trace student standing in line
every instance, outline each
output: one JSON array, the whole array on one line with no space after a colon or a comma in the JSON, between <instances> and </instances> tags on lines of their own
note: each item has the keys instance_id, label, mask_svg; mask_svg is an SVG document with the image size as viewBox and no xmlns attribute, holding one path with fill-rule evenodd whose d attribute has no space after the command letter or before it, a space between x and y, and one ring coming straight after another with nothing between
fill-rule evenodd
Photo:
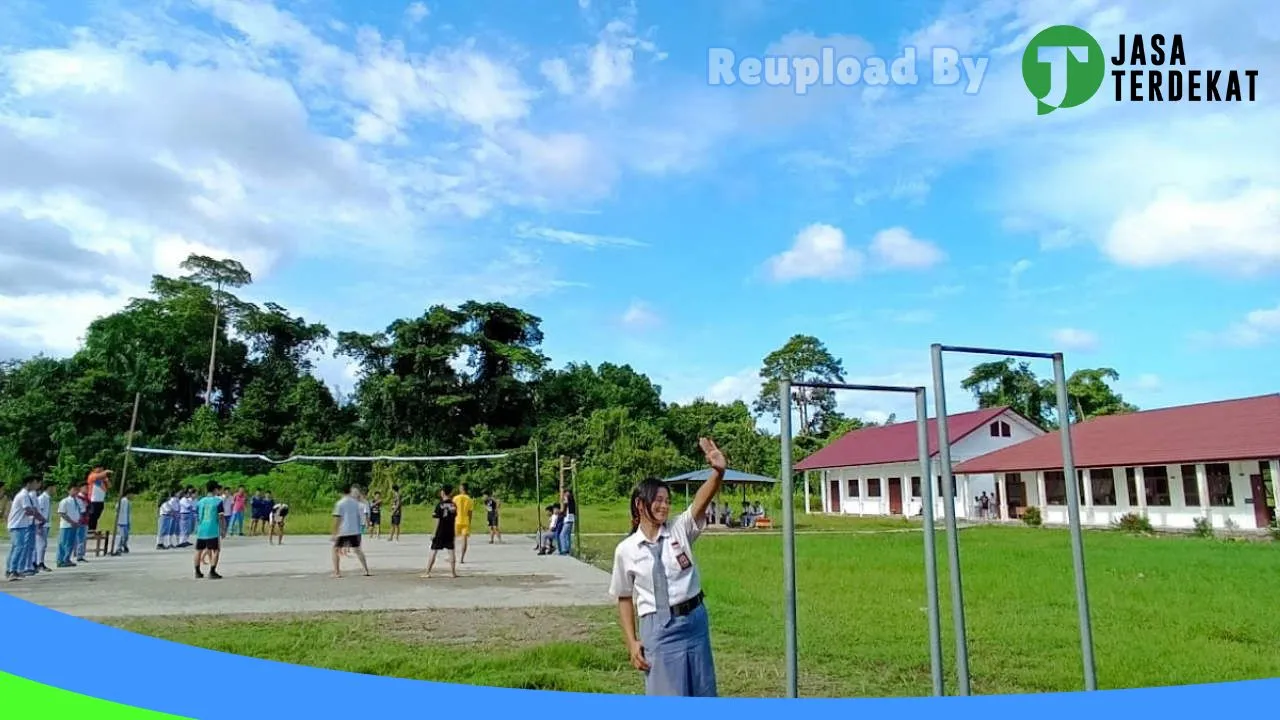
<instances>
[{"instance_id":1,"label":"student standing in line","mask_svg":"<svg viewBox=\"0 0 1280 720\"><path fill-rule=\"evenodd\" d=\"M439 550L447 550L449 554L451 574L454 578L458 577L456 570L456 556L454 551L457 509L451 497L452 488L446 486L440 490L437 503L433 511L433 516L437 521L435 532L432 538L429 560L425 572L421 577L429 580Z\"/></svg>"},{"instance_id":2,"label":"student standing in line","mask_svg":"<svg viewBox=\"0 0 1280 720\"><path fill-rule=\"evenodd\" d=\"M186 548L191 546L191 539L196 527L196 505L198 498L195 488L188 487L180 493L175 501L174 516L177 539L173 546L180 548Z\"/></svg>"},{"instance_id":3,"label":"student standing in line","mask_svg":"<svg viewBox=\"0 0 1280 720\"><path fill-rule=\"evenodd\" d=\"M402 510L402 496L398 485L392 485L392 495L390 519L390 531L387 539L390 542L399 542L401 532Z\"/></svg>"},{"instance_id":4,"label":"student standing in line","mask_svg":"<svg viewBox=\"0 0 1280 720\"><path fill-rule=\"evenodd\" d=\"M60 520L56 566L60 568L69 568L77 566L73 561L73 556L77 532L80 522L79 508L76 498L79 486L74 483L68 486L67 495L57 504L57 514Z\"/></svg>"},{"instance_id":5,"label":"student standing in line","mask_svg":"<svg viewBox=\"0 0 1280 720\"><path fill-rule=\"evenodd\" d=\"M197 502L195 507L197 519L195 561L194 574L197 579L205 578L202 567L207 556L210 565L208 579L222 579L217 569L220 558L220 539L225 530L224 499L218 495L219 486L216 481L210 480L206 487L207 494Z\"/></svg>"},{"instance_id":6,"label":"student standing in line","mask_svg":"<svg viewBox=\"0 0 1280 720\"><path fill-rule=\"evenodd\" d=\"M354 552L362 567L366 577L370 576L366 558L361 545L361 532L362 508L359 499L360 491L357 486L351 484L335 505L332 514L334 519L331 537L333 544L332 556L333 570L332 578L342 578L340 566L343 551L349 548Z\"/></svg>"},{"instance_id":7,"label":"student standing in line","mask_svg":"<svg viewBox=\"0 0 1280 720\"><path fill-rule=\"evenodd\" d=\"M29 558L30 549L33 545L36 525L40 519L35 500L35 492L38 482L35 478L28 478L12 501L7 519L7 528L10 539L10 547L6 565L5 578L10 581L20 580L23 576L30 573L24 571Z\"/></svg>"},{"instance_id":8,"label":"student standing in line","mask_svg":"<svg viewBox=\"0 0 1280 720\"><path fill-rule=\"evenodd\" d=\"M726 466L725 456L709 438L700 438L700 446L712 471L684 512L669 520L671 497L669 485L652 477L641 482L631 495L632 534L619 543L615 551L610 593L617 601L620 625L632 665L646 675L646 695L716 697L717 683L711 646L708 616L692 546L706 526L705 511L720 489Z\"/></svg>"},{"instance_id":9,"label":"student standing in line","mask_svg":"<svg viewBox=\"0 0 1280 720\"><path fill-rule=\"evenodd\" d=\"M484 499L484 505L486 512L486 518L490 537L489 543L494 545L495 539L500 544L502 541L499 519L499 502L491 491L486 491Z\"/></svg>"},{"instance_id":10,"label":"student standing in line","mask_svg":"<svg viewBox=\"0 0 1280 720\"><path fill-rule=\"evenodd\" d=\"M468 486L462 482L459 487L459 493L452 498L456 510L455 531L455 537L461 537L462 545L458 563L464 563L469 545L470 529L474 507L474 503L468 492Z\"/></svg>"},{"instance_id":11,"label":"student standing in line","mask_svg":"<svg viewBox=\"0 0 1280 720\"><path fill-rule=\"evenodd\" d=\"M87 486L81 486L77 499L80 513L80 525L77 529L76 550L76 563L87 563L86 559L88 528L90 520L90 504Z\"/></svg>"},{"instance_id":12,"label":"student standing in line","mask_svg":"<svg viewBox=\"0 0 1280 720\"><path fill-rule=\"evenodd\" d=\"M32 549L32 558L30 565L31 572L52 572L46 563L47 552L52 516L52 502L47 484L42 480L38 480L39 493L35 499L36 508L40 518L35 525L34 543Z\"/></svg>"},{"instance_id":13,"label":"student standing in line","mask_svg":"<svg viewBox=\"0 0 1280 720\"><path fill-rule=\"evenodd\" d=\"M156 550L171 549L176 543L174 538L177 534L179 493L175 490L161 503L158 509L158 525Z\"/></svg>"},{"instance_id":14,"label":"student standing in line","mask_svg":"<svg viewBox=\"0 0 1280 720\"><path fill-rule=\"evenodd\" d=\"M129 543L131 524L131 504L130 493L122 491L117 507L116 520L116 527L117 539L115 555L129 554Z\"/></svg>"}]
</instances>

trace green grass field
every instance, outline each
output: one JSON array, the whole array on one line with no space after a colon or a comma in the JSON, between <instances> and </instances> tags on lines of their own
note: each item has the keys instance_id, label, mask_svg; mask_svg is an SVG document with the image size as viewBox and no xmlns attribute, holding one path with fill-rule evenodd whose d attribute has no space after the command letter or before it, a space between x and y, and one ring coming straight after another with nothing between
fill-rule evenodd
<instances>
[{"instance_id":1,"label":"green grass field","mask_svg":"<svg viewBox=\"0 0 1280 720\"><path fill-rule=\"evenodd\" d=\"M626 663L612 609L607 608L345 614L283 618L163 619L108 621L135 631L233 653L357 672L496 686L629 693L641 692L641 679ZM1274 638L1280 635L1280 616L1272 609L1280 591L1275 544L1180 537L1134 537L1112 532L1088 532L1085 537L1099 683L1103 689L1260 678L1280 676L1280 655L1274 651ZM920 534L910 533L859 534L828 532L797 536L801 686L803 696L891 696L928 694L929 673ZM965 530L962 542L973 692L998 693L1074 690L1083 687L1069 546L1066 531L1017 527L984 527ZM784 689L780 536L773 532L706 535L696 548L710 608L722 695L779 696ZM903 520L862 521L801 516L815 531L904 526ZM942 564L944 649L951 688L954 650L941 534L938 553ZM584 537L585 558L606 568L617 537ZM622 525L625 517L601 512L600 524ZM524 514L534 523L532 511L506 514L514 528Z\"/></svg>"}]
</instances>

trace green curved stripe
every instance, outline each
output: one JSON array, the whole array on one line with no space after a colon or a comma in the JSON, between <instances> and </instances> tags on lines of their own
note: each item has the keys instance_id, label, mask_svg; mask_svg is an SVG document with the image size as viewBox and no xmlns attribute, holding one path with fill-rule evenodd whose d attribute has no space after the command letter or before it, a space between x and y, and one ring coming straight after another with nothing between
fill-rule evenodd
<instances>
[{"instance_id":1,"label":"green curved stripe","mask_svg":"<svg viewBox=\"0 0 1280 720\"><path fill-rule=\"evenodd\" d=\"M192 719L124 705L83 695L49 686L16 676L0 672L0 695L6 708L31 714L13 714L12 717L72 718L77 717L99 720L188 720ZM6 710L5 716L10 716Z\"/></svg>"}]
</instances>

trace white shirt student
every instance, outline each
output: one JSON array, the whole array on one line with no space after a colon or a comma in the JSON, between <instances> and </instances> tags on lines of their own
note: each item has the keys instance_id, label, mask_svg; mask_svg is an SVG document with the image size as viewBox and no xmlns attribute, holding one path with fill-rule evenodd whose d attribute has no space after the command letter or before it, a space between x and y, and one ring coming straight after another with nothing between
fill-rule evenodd
<instances>
[{"instance_id":1,"label":"white shirt student","mask_svg":"<svg viewBox=\"0 0 1280 720\"><path fill-rule=\"evenodd\" d=\"M59 535L56 562L58 567L66 567L73 566L72 555L74 549L76 532L80 522L80 505L74 496L69 494L57 504L57 513L59 517Z\"/></svg>"},{"instance_id":2,"label":"white shirt student","mask_svg":"<svg viewBox=\"0 0 1280 720\"><path fill-rule=\"evenodd\" d=\"M705 521L701 515L696 519L686 510L670 520L660 534L658 542L666 543L668 552L662 554L667 581L670 604L675 606L697 597L702 591L698 566L694 559L691 545L700 535L705 526ZM654 560L649 541L640 530L636 530L617 546L609 593L613 598L632 597L638 617L657 612L654 590ZM689 566L682 567L682 556Z\"/></svg>"},{"instance_id":3,"label":"white shirt student","mask_svg":"<svg viewBox=\"0 0 1280 720\"><path fill-rule=\"evenodd\" d=\"M35 524L35 519L31 512L36 506L31 493L24 487L15 494L11 504L7 520L7 527L10 531L30 527Z\"/></svg>"}]
</instances>

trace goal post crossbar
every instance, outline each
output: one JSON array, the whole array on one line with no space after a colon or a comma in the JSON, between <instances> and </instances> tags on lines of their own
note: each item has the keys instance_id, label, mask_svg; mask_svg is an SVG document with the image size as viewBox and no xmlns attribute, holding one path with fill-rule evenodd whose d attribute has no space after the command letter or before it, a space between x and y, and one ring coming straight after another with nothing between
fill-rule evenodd
<instances>
[{"instance_id":1,"label":"goal post crossbar","mask_svg":"<svg viewBox=\"0 0 1280 720\"><path fill-rule=\"evenodd\" d=\"M156 455L193 457L215 459L257 460L274 465L280 465L296 462L415 462L485 460L505 459L512 456L513 452L469 455L411 456L380 455L376 456L335 456L313 455L292 455L283 459L275 459L265 455L253 453L228 453L141 447L130 447L126 452Z\"/></svg>"}]
</instances>

